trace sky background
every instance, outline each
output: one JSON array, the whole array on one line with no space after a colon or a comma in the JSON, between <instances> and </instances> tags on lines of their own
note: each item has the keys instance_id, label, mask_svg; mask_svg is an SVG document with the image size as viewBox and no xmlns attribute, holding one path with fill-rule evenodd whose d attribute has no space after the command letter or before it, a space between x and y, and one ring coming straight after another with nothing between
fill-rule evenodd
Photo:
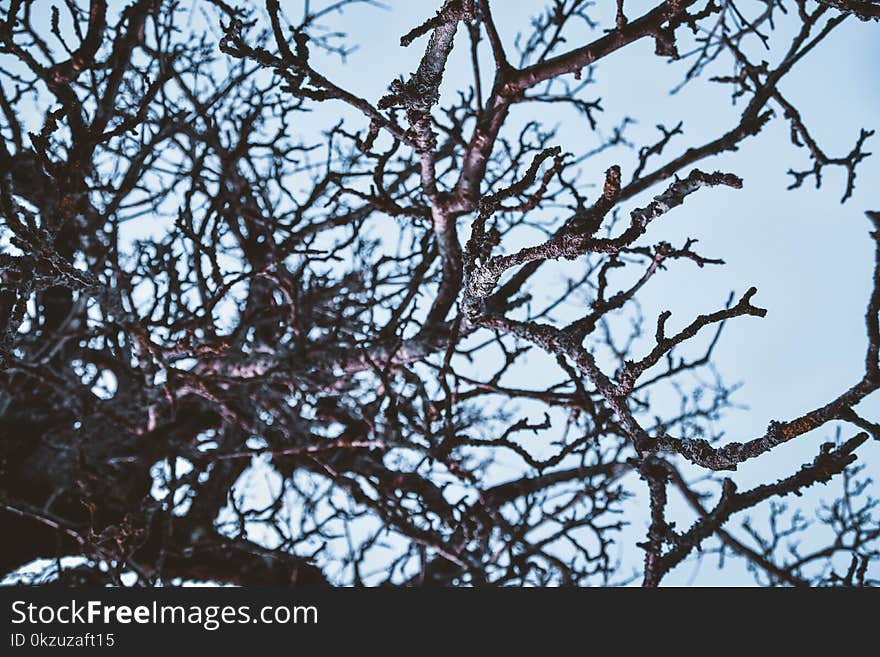
<instances>
[{"instance_id":1,"label":"sky background","mask_svg":"<svg viewBox=\"0 0 880 657\"><path fill-rule=\"evenodd\" d=\"M746 440L762 434L771 420L788 420L832 399L862 377L866 339L864 318L873 264L873 245L864 211L880 209L880 158L870 157L860 165L855 193L845 204L839 203L845 188L844 169L826 168L819 191L811 180L798 190L786 190L793 179L785 172L811 168L809 154L791 143L788 123L779 117L737 151L697 165L704 170L726 170L744 178L743 190L716 188L695 193L683 206L652 224L642 243L666 240L679 245L689 236L700 239L696 249L705 256L724 258L725 266L700 268L679 262L640 291L639 299L649 327L665 308L674 311L666 332L671 332L700 314L721 308L731 290L740 295L753 284L759 292L752 302L769 310L765 319L747 317L728 322L713 361L726 381L744 383L733 398L744 409L729 412L721 424L730 440ZM668 153L676 153L735 126L742 106L732 106L729 87L708 82L708 77L730 73L728 59L676 94L669 93L682 79L691 61L671 63L653 54L653 42L643 41L610 55L595 68L596 83L583 91L586 99L601 97L600 131L607 135L625 114L639 122L626 133L638 145L655 142L658 122L670 127L683 120L685 135L672 142ZM876 25L849 18L785 78L779 89L799 110L812 135L831 158L851 151L861 128L880 128L880 42ZM333 26L360 46L345 65L328 56L318 69L361 96L374 101L386 92L390 74L407 76L416 68L427 38L402 49L398 37L434 13L437 2L386 1L387 10L357 6L331 21ZM834 432L825 427L743 465L732 477L741 488L783 476L813 458ZM556 126L562 149L581 154L599 143L581 115L557 105L527 104L512 109L511 124L538 117L546 126ZM510 54L517 34L528 31L529 17L544 8L543 1L496 0L492 4L498 28ZM751 577L731 563L720 573L708 562L699 569L689 560L670 574L663 584L751 584ZM460 29L441 91L441 106L472 80L466 32ZM781 16L768 53L761 55L753 42L749 54L776 64L787 48L793 22ZM605 168L616 163L632 165L634 153L615 149L590 160L593 182L601 181ZM820 500L837 494L840 485L811 489L802 502L807 511ZM626 1L624 10L631 19L651 8L654 3ZM644 534L646 516L633 519L627 538L640 541ZM880 448L873 440L859 450L864 462L876 463ZM575 47L600 35L586 30L574 31L567 47ZM858 407L871 420L880 417L876 395ZM628 210L641 205L663 189L657 187L626 205ZM595 17L609 16L615 2L598 2ZM880 149L880 136L868 140L867 151ZM753 11L757 3L740 3ZM735 529L741 516L727 526Z\"/></svg>"}]
</instances>

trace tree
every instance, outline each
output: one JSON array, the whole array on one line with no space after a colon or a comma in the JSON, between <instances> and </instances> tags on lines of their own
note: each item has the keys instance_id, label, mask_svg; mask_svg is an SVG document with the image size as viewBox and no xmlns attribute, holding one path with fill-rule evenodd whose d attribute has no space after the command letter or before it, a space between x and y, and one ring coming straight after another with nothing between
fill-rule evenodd
<instances>
[{"instance_id":1,"label":"tree","mask_svg":"<svg viewBox=\"0 0 880 657\"><path fill-rule=\"evenodd\" d=\"M592 585L637 580L650 587L699 550L745 561L759 583L775 585L861 585L875 582L880 516L861 464L880 428L855 407L880 387L880 213L869 211L877 257L866 317L867 343L862 374L836 397L791 419L779 418L760 436L730 439L712 426L732 405L733 387L712 374L712 356L726 322L765 316L754 287L690 321L640 317L637 300L655 276L688 260L700 269L721 264L694 245L650 241L648 227L671 221L691 199L743 186L738 174L714 170L716 157L760 138L770 122L785 122L811 165L791 172L794 189L836 167L845 173L843 201L852 196L870 129L842 157L826 153L781 83L845 22L877 20L880 5L872 0L670 0L640 13L621 0L610 10L582 0L549 1L515 43L492 16L505 8L488 0L447 0L399 41L421 57L408 76L387 62L388 94L361 99L325 63L346 56L350 76L363 65L333 26L341 12L373 0L306 3L299 20L276 0L258 6L219 0L50 3L10 0L0 20L0 161L2 374L0 378L0 527L5 538L0 569L7 573L39 557L54 559L45 577L72 584L197 580L254 585ZM683 125L661 126L655 143L631 144L624 116L601 138L601 103L588 95L604 59L645 42L684 73L683 86L711 77L729 88L741 114L706 140L685 144ZM765 483L741 490L724 474L814 432L836 432L815 458L766 473ZM828 481L843 491L819 513L820 532L780 499ZM556 143L551 108L576 108L599 146ZM626 537L634 500L643 500L648 531L636 548ZM556 378L547 388L528 384L536 366ZM604 174L593 165L599 152L620 157ZM767 522L730 523L764 507ZM517 124L510 112L528 105L532 121ZM672 406L653 401L661 389L679 396ZM458 55L473 69L464 77L449 63ZM807 550L786 547L797 536L810 537ZM256 471L269 483L246 486Z\"/></svg>"}]
</instances>

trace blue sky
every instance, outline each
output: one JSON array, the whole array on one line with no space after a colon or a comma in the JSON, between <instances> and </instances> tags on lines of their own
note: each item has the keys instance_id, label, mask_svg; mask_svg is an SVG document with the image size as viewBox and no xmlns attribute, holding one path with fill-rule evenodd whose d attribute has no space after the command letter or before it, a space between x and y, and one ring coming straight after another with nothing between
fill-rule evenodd
<instances>
[{"instance_id":1,"label":"blue sky","mask_svg":"<svg viewBox=\"0 0 880 657\"><path fill-rule=\"evenodd\" d=\"M743 440L762 434L770 420L787 420L832 399L861 377L866 343L864 319L874 255L864 211L880 208L880 160L873 156L860 165L855 195L841 206L845 177L843 170L826 169L821 190L808 181L800 190L788 191L788 168L810 168L807 152L790 144L788 124L779 118L737 151L699 165L703 169L732 171L744 179L743 190L714 189L702 192L652 226L645 240L680 243L687 237L697 237L701 254L726 259L726 266L699 269L682 262L648 285L639 299L649 324L663 309L673 310L669 328L687 323L697 314L720 308L731 289L741 294L753 284L760 290L754 301L769 310L765 319L743 318L729 323L715 354L715 364L728 382L744 382L734 399L747 409L729 412L722 424L731 440ZM638 144L654 141L658 122L670 127L684 120L685 137L673 142L672 153L735 126L740 108L731 106L728 88L700 79L673 96L668 93L681 79L688 62L670 63L653 55L653 44L644 42L611 55L596 68L596 84L585 90L585 98L601 97L605 111L600 121L606 132L625 114L640 122L627 134ZM880 78L876 66L880 53L876 25L848 19L781 84L781 91L801 110L804 120L824 150L833 157L849 153L862 127L880 129ZM436 2L388 2L389 11L357 6L332 24L361 46L345 67L330 57L320 68L370 101L382 96L392 75L409 75L425 48L423 38L404 50L397 38L433 12ZM814 457L821 443L832 437L826 427L741 467L734 478L741 487L784 476ZM590 150L594 140L577 114L551 105L515 107L511 117L513 124L534 117L557 127L560 146L575 153ZM493 2L500 33L509 48L542 3L511 0ZM686 562L665 583L748 584L752 580L736 567L717 574L707 564L693 580L694 565ZM461 31L441 92L441 104L470 82L466 35ZM615 149L590 161L593 181L612 163L631 163L632 154ZM751 53L775 63L789 44L777 36L770 51L762 55L753 47ZM834 486L811 492L805 499L806 509L839 490ZM880 446L870 442L861 449L862 458L876 463ZM868 417L877 418L880 407L872 397L859 407ZM626 2L627 13L633 18L651 4ZM779 24L779 37L791 32L791 22L783 18ZM645 529L638 517L633 517L634 538ZM727 61L706 76L729 73ZM866 150L880 150L880 138L874 136ZM597 38L584 29L581 39ZM571 47L584 42L572 37ZM644 198L662 191L654 188Z\"/></svg>"}]
</instances>

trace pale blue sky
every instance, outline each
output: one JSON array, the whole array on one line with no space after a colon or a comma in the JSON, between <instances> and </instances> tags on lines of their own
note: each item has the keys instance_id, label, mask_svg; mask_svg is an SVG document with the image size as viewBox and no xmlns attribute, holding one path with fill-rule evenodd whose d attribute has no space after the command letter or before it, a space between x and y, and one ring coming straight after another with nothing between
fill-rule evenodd
<instances>
[{"instance_id":1,"label":"pale blue sky","mask_svg":"<svg viewBox=\"0 0 880 657\"><path fill-rule=\"evenodd\" d=\"M715 353L715 363L727 381L745 383L734 399L749 409L730 412L722 424L732 440L743 440L762 434L770 420L787 420L830 400L861 377L866 342L864 319L874 255L864 211L880 208L880 158L871 157L860 165L856 192L846 204L840 205L845 179L843 170L826 169L823 187L817 192L810 181L800 190L786 191L791 180L786 170L810 168L807 152L790 144L788 124L779 118L737 152L700 164L701 169L730 171L744 178L743 190L715 189L701 192L651 227L645 241L698 239L701 254L726 259L726 266L699 269L680 262L647 286L639 298L649 325L664 308L674 311L668 331L691 320L695 315L720 308L731 289L740 294L753 284L760 290L753 301L769 310L765 319L744 318L729 323ZM606 133L626 114L640 121L628 134L638 145L655 139L657 122L672 126L683 119L685 135L670 147L671 154L735 126L740 109L730 104L728 87L700 80L673 96L667 92L680 81L688 62L671 64L653 55L653 43L644 42L609 56L596 70L596 84L585 91L586 98L602 97L605 112L600 119ZM880 42L876 25L848 19L784 81L780 88L800 110L811 132L828 154L836 157L850 151L861 128L880 128ZM417 65L426 40L401 49L397 38L433 12L436 2L389 1L389 11L357 6L332 24L361 46L345 67L328 57L320 69L371 101L382 96L392 75L408 75ZM784 476L813 458L831 431L815 432L741 467L733 478L742 487ZM576 153L591 149L596 142L577 113L554 106L516 106L510 119L514 124L535 117L558 128L560 146ZM516 33L528 27L527 17L544 3L518 0L492 2L501 36L511 50ZM441 104L470 82L467 35L460 29L456 48L442 88ZM749 584L752 578L736 567L719 574L704 565L696 583ZM612 163L630 164L632 154L615 150L591 160L592 182ZM666 584L691 582L694 566L688 562L667 578ZM839 488L827 486L804 497L808 512L818 497L833 495ZM880 446L872 442L859 450L868 463L878 461ZM788 45L780 38L765 57L775 63ZM629 17L637 16L653 3L625 2ZM874 398L860 406L868 417L877 418L880 406ZM644 532L644 519L632 518L635 539ZM781 19L779 34L786 34L792 23ZM880 138L874 137L867 150L880 150ZM729 65L711 70L710 74L728 74ZM573 37L568 44L573 47L583 42ZM654 188L644 198L662 191Z\"/></svg>"}]
</instances>

